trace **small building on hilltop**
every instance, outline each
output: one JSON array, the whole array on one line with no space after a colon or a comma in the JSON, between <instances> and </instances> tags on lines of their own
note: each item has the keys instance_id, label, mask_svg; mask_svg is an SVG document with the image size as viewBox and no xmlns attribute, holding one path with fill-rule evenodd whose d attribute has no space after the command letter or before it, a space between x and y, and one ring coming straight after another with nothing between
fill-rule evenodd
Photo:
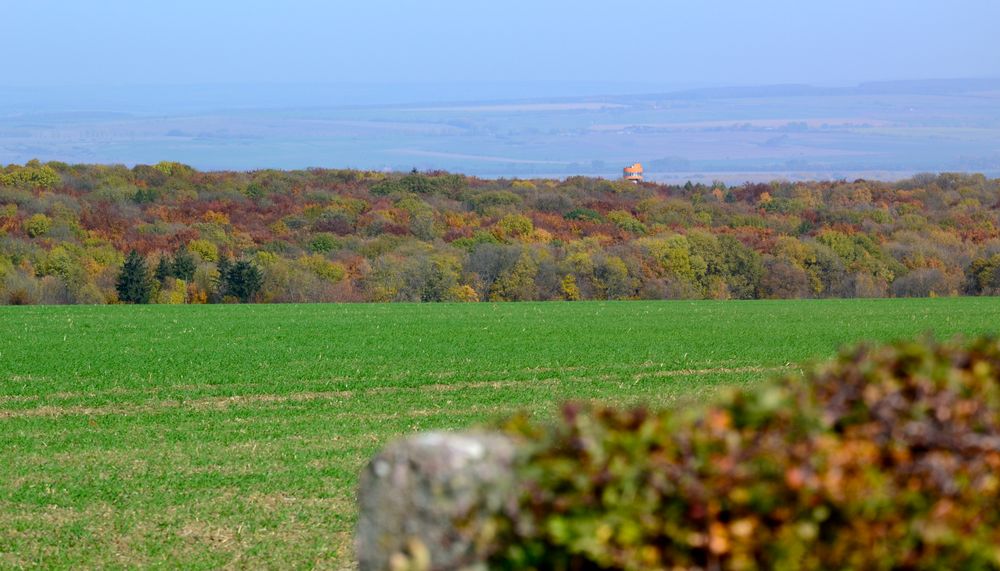
<instances>
[{"instance_id":1,"label":"small building on hilltop","mask_svg":"<svg viewBox=\"0 0 1000 571\"><path fill-rule=\"evenodd\" d=\"M635 163L623 169L623 178L635 184L637 184L643 181L643 166L639 163Z\"/></svg>"}]
</instances>

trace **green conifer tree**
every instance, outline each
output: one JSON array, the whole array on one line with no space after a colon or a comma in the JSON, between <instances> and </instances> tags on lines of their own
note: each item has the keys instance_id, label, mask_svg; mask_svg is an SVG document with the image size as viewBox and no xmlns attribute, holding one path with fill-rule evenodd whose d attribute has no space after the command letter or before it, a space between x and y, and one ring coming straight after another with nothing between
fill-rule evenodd
<instances>
[{"instance_id":1,"label":"green conifer tree","mask_svg":"<svg viewBox=\"0 0 1000 571\"><path fill-rule=\"evenodd\" d=\"M174 257L172 275L177 278L187 281L192 281L196 268L196 264L194 258L188 250L186 245L182 245L177 251Z\"/></svg>"},{"instance_id":2,"label":"green conifer tree","mask_svg":"<svg viewBox=\"0 0 1000 571\"><path fill-rule=\"evenodd\" d=\"M147 271L145 260L137 251L132 250L126 259L116 282L116 287L120 301L127 303L145 304L149 303L152 292L152 283Z\"/></svg>"},{"instance_id":3,"label":"green conifer tree","mask_svg":"<svg viewBox=\"0 0 1000 571\"><path fill-rule=\"evenodd\" d=\"M263 285L263 275L259 268L249 261L242 260L235 263L227 273L226 286L227 293L236 297L243 303L250 303L256 295L261 289Z\"/></svg>"},{"instance_id":4,"label":"green conifer tree","mask_svg":"<svg viewBox=\"0 0 1000 571\"><path fill-rule=\"evenodd\" d=\"M168 257L163 254L160 258L154 274L155 279L163 286L167 278L172 276L172 272L171 265L168 261Z\"/></svg>"},{"instance_id":5,"label":"green conifer tree","mask_svg":"<svg viewBox=\"0 0 1000 571\"><path fill-rule=\"evenodd\" d=\"M215 279L215 291L213 295L214 302L221 302L228 293L228 287L229 273L232 268L232 263L227 255L223 250L219 255L216 265L218 275Z\"/></svg>"}]
</instances>

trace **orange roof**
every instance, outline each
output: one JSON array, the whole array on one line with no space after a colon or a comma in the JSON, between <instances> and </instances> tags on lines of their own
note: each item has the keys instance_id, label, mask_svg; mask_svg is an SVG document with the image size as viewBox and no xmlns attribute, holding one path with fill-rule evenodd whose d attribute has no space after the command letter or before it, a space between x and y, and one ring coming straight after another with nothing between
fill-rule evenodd
<instances>
[{"instance_id":1,"label":"orange roof","mask_svg":"<svg viewBox=\"0 0 1000 571\"><path fill-rule=\"evenodd\" d=\"M639 163L635 163L631 166L623 169L625 173L643 173L643 166Z\"/></svg>"}]
</instances>

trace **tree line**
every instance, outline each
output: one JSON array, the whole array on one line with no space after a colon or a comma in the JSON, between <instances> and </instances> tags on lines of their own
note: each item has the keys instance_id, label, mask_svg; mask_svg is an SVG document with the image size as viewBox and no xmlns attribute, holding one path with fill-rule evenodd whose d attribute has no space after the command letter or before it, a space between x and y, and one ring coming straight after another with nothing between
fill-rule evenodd
<instances>
[{"instance_id":1,"label":"tree line","mask_svg":"<svg viewBox=\"0 0 1000 571\"><path fill-rule=\"evenodd\" d=\"M75 165L33 162L0 168L0 303L165 303L572 300L591 299L721 299L1000 295L1000 181L976 174L920 175L894 183L861 180L727 185L723 183L666 185L574 177L563 180L486 180L441 172L390 173L320 169L292 171L201 172L180 163L149 165Z\"/></svg>"},{"instance_id":2,"label":"tree line","mask_svg":"<svg viewBox=\"0 0 1000 571\"><path fill-rule=\"evenodd\" d=\"M134 249L130 251L123 264L116 281L117 300L123 303L146 304L160 298L156 294L160 292L171 292L176 290L176 283L184 284L193 278L196 270L194 258L183 245L171 262L168 256L161 255L155 271L149 272L145 258ZM263 284L263 274L255 264L246 260L240 260L233 265L223 253L217 263L211 301L215 303L224 302L235 302L248 303L256 300ZM183 287L179 293L182 298L185 294ZM208 301L207 295L203 301Z\"/></svg>"}]
</instances>

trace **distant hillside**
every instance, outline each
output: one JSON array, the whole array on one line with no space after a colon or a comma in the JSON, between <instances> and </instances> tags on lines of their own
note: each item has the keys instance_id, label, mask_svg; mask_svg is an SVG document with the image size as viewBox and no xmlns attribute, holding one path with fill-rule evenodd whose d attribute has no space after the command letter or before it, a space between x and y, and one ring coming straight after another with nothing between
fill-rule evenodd
<instances>
[{"instance_id":1,"label":"distant hillside","mask_svg":"<svg viewBox=\"0 0 1000 571\"><path fill-rule=\"evenodd\" d=\"M347 170L200 172L176 162L126 167L33 162L0 169L0 303L112 303L119 300L117 282L127 253L133 249L143 256L153 302L172 303L251 300L264 302L524 300L925 296L1000 294L1000 180L965 174L922 175L896 183L863 181L673 186L576 177L563 180L485 180L443 172L392 174ZM247 293L228 279L237 264L260 271L261 283Z\"/></svg>"}]
</instances>

